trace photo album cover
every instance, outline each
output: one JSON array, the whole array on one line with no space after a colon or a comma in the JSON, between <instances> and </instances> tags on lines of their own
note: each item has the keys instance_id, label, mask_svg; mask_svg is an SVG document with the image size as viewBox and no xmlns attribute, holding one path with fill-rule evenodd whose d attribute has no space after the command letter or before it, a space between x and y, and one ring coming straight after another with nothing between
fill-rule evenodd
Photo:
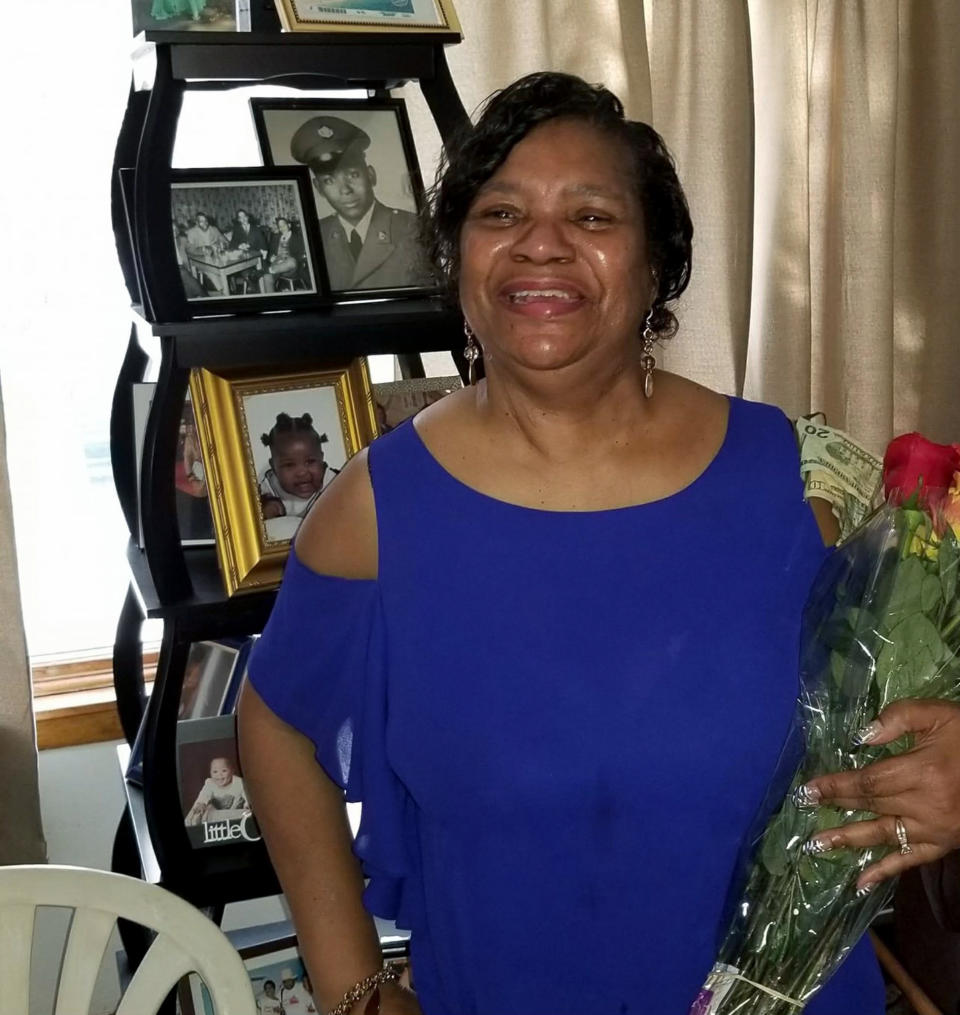
<instances>
[{"instance_id":1,"label":"photo album cover","mask_svg":"<svg viewBox=\"0 0 960 1015\"><path fill-rule=\"evenodd\" d=\"M187 835L194 849L228 845L232 843L260 841L261 836L247 798L240 766L236 735L236 718L233 714L208 718L179 721L177 728L177 754L180 797Z\"/></svg>"}]
</instances>

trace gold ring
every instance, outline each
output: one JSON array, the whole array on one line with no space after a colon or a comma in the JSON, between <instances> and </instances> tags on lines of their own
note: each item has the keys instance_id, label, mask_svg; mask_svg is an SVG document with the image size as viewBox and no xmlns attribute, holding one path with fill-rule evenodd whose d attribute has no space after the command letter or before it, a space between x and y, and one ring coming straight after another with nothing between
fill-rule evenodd
<instances>
[{"instance_id":1,"label":"gold ring","mask_svg":"<svg viewBox=\"0 0 960 1015\"><path fill-rule=\"evenodd\" d=\"M905 826L903 821L898 815L895 819L895 831L899 846L900 855L908 855L912 853L913 849L909 842Z\"/></svg>"}]
</instances>

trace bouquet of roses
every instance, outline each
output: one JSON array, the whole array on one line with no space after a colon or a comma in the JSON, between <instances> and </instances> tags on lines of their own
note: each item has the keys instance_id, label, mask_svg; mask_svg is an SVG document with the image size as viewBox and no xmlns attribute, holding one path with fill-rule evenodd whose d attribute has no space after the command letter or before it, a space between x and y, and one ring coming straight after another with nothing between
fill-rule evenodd
<instances>
[{"instance_id":1,"label":"bouquet of roses","mask_svg":"<svg viewBox=\"0 0 960 1015\"><path fill-rule=\"evenodd\" d=\"M892 894L893 881L868 894L855 890L860 872L888 852L890 847L820 851L804 846L815 833L873 815L808 804L802 789L808 780L823 773L857 769L910 748L909 736L879 747L858 734L891 702L908 697L960 701L960 445L935 445L914 433L893 440L884 459L885 501L827 561L812 590L804 615L800 663L801 686L793 728L762 813L773 815L752 839L752 863L712 971L689 1015L795 1015L823 985Z\"/></svg>"}]
</instances>

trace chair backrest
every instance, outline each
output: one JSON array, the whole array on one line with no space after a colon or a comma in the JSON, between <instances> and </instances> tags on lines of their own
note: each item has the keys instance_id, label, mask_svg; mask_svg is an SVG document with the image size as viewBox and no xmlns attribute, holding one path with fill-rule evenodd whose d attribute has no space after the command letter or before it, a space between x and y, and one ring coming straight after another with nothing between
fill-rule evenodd
<instances>
[{"instance_id":1,"label":"chair backrest","mask_svg":"<svg viewBox=\"0 0 960 1015\"><path fill-rule=\"evenodd\" d=\"M127 986L116 1015L155 1015L167 994L186 973L197 972L205 983L218 1015L257 1015L251 985L241 958L221 930L191 904L162 888L121 874L75 867L47 865L0 866L0 973L5 1011L22 1012L29 1011L30 971L35 911L38 906L66 907L74 910L60 968L55 1015L71 1015L88 1011L100 966L118 916L156 931L155 939Z\"/></svg>"}]
</instances>

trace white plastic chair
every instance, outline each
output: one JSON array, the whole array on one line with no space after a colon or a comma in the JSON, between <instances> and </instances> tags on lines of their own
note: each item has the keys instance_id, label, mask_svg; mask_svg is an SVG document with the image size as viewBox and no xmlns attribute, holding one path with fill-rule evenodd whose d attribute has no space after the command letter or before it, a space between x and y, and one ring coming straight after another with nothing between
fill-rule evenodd
<instances>
[{"instance_id":1,"label":"white plastic chair","mask_svg":"<svg viewBox=\"0 0 960 1015\"><path fill-rule=\"evenodd\" d=\"M4 1011L23 1012L29 1011L30 969L35 911L38 906L68 907L74 910L62 960L54 1015L71 1015L88 1011L99 969L118 916L156 931L157 935L128 985L115 1015L154 1015L176 982L189 972L197 972L205 983L218 1015L256 1015L255 1001L243 961L219 927L188 902L157 886L121 874L75 867L47 865L0 866L0 974Z\"/></svg>"}]
</instances>

